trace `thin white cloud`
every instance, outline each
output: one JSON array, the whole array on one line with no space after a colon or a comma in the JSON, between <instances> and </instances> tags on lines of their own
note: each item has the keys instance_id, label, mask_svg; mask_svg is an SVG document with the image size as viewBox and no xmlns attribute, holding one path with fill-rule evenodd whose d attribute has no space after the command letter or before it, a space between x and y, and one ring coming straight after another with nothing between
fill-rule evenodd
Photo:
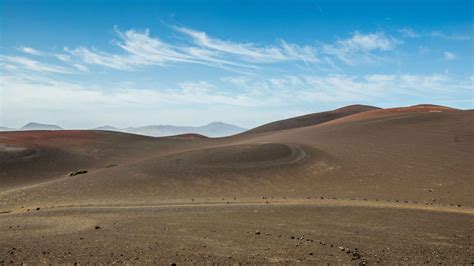
<instances>
[{"instance_id":1,"label":"thin white cloud","mask_svg":"<svg viewBox=\"0 0 474 266\"><path fill-rule=\"evenodd\" d=\"M472 37L469 35L446 33L442 31L420 32L413 30L415 29L409 28L404 28L398 30L402 35L403 37L408 38L427 38L425 37L438 38L447 40L458 41L466 41L471 40Z\"/></svg>"},{"instance_id":2,"label":"thin white cloud","mask_svg":"<svg viewBox=\"0 0 474 266\"><path fill-rule=\"evenodd\" d=\"M24 69L32 71L40 72L65 73L71 73L71 71L61 66L44 63L24 57L16 56L8 56L0 55L0 61L23 68Z\"/></svg>"},{"instance_id":3,"label":"thin white cloud","mask_svg":"<svg viewBox=\"0 0 474 266\"><path fill-rule=\"evenodd\" d=\"M171 63L189 63L206 65L232 70L232 68L255 68L254 66L227 60L214 52L198 47L176 45L167 43L156 37L151 36L149 30L141 32L134 30L130 30L122 32L116 28L116 32L121 39L115 42L117 46L121 48L123 52L119 54L106 53L93 48L81 47L73 49L66 49L70 54L86 64L95 65L99 65L111 68L123 70L132 70L139 67L154 65L164 66Z\"/></svg>"},{"instance_id":4,"label":"thin white cloud","mask_svg":"<svg viewBox=\"0 0 474 266\"><path fill-rule=\"evenodd\" d=\"M334 56L343 62L352 65L362 63L366 63L381 60L377 53L390 51L394 50L397 45L400 44L400 41L391 36L387 36L383 33L379 32L375 33L363 34L356 31L350 38L337 41L335 44L325 44L323 47L323 53Z\"/></svg>"},{"instance_id":5,"label":"thin white cloud","mask_svg":"<svg viewBox=\"0 0 474 266\"><path fill-rule=\"evenodd\" d=\"M382 33L377 33L363 34L356 32L350 39L339 41L339 44L351 50L368 51L378 50L383 51L393 50L396 45L397 45L398 41L391 37L387 37Z\"/></svg>"},{"instance_id":6,"label":"thin white cloud","mask_svg":"<svg viewBox=\"0 0 474 266\"><path fill-rule=\"evenodd\" d=\"M204 32L182 27L175 27L175 29L191 38L195 43L201 47L227 54L238 56L248 61L264 63L269 62L297 60L303 60L306 62L317 62L315 50L313 47L307 46L302 47L295 44L289 44L284 41L281 41L281 46L263 46L252 43L239 43L210 37Z\"/></svg>"},{"instance_id":7,"label":"thin white cloud","mask_svg":"<svg viewBox=\"0 0 474 266\"><path fill-rule=\"evenodd\" d=\"M409 38L417 38L421 37L421 34L417 32L410 28L402 28L404 29L399 29L398 32L400 32L404 37Z\"/></svg>"},{"instance_id":8,"label":"thin white cloud","mask_svg":"<svg viewBox=\"0 0 474 266\"><path fill-rule=\"evenodd\" d=\"M80 64L73 64L74 67L81 71L87 71L89 70L87 66Z\"/></svg>"},{"instance_id":9,"label":"thin white cloud","mask_svg":"<svg viewBox=\"0 0 474 266\"><path fill-rule=\"evenodd\" d=\"M71 60L70 56L63 54L54 54L54 58L55 57L61 61L66 62L66 63L71 61Z\"/></svg>"},{"instance_id":10,"label":"thin white cloud","mask_svg":"<svg viewBox=\"0 0 474 266\"><path fill-rule=\"evenodd\" d=\"M94 65L99 65L115 69L125 70L133 68L133 60L127 56L110 54L98 51L92 50L88 48L84 47L80 47L73 49L66 49L67 52L76 57L84 63Z\"/></svg>"},{"instance_id":11,"label":"thin white cloud","mask_svg":"<svg viewBox=\"0 0 474 266\"><path fill-rule=\"evenodd\" d=\"M20 51L24 53L26 53L32 55L40 56L44 55L44 53L37 50L33 48L29 47L18 47L20 48L16 48Z\"/></svg>"},{"instance_id":12,"label":"thin white cloud","mask_svg":"<svg viewBox=\"0 0 474 266\"><path fill-rule=\"evenodd\" d=\"M236 72L243 72L259 68L254 64L285 62L289 61L300 62L312 72L310 64L320 62L316 55L316 49L311 46L301 46L281 40L277 46L265 46L249 43L236 43L208 37L206 33L184 28L173 28L191 39L192 44L181 42L169 43L151 35L149 30L141 31L132 30L122 31L115 27L119 39L114 43L121 49L123 53L107 53L94 48L82 47L71 49L65 49L71 56L76 58L84 64L97 65L123 70L132 70L139 67L154 65L164 66L174 63L185 63L200 64L225 69ZM72 59L61 54L60 60L67 61Z\"/></svg>"},{"instance_id":13,"label":"thin white cloud","mask_svg":"<svg viewBox=\"0 0 474 266\"><path fill-rule=\"evenodd\" d=\"M453 53L448 51L444 51L443 54L444 59L448 61L451 61L457 59L457 58L456 54Z\"/></svg>"},{"instance_id":14,"label":"thin white cloud","mask_svg":"<svg viewBox=\"0 0 474 266\"><path fill-rule=\"evenodd\" d=\"M436 37L448 40L463 41L467 41L471 39L471 36L467 35L451 34L447 34L443 32L439 31L434 31L429 34L433 37Z\"/></svg>"}]
</instances>

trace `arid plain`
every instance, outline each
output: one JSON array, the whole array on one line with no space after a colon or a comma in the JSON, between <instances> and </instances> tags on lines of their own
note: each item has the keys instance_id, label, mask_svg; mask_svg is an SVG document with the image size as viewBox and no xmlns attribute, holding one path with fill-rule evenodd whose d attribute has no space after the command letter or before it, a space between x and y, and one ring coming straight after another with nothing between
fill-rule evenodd
<instances>
[{"instance_id":1,"label":"arid plain","mask_svg":"<svg viewBox=\"0 0 474 266\"><path fill-rule=\"evenodd\" d=\"M116 132L79 130L53 131L17 131L0 133L0 263L146 263L150 264L213 263L327 263L348 264L401 263L420 264L424 263L469 264L474 262L474 182L474 111L429 105L384 109L368 106L354 105L335 110L274 122L231 137L209 138L194 134L155 138Z\"/></svg>"}]
</instances>

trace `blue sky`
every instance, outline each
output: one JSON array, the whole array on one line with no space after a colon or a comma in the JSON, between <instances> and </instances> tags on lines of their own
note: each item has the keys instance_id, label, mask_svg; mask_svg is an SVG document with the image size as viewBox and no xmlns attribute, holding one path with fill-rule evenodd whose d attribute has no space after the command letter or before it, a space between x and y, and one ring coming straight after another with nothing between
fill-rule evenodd
<instances>
[{"instance_id":1,"label":"blue sky","mask_svg":"<svg viewBox=\"0 0 474 266\"><path fill-rule=\"evenodd\" d=\"M200 125L215 121L222 121L250 128L270 121L308 113L322 111L356 103L387 107L404 106L422 103L432 103L467 109L473 108L473 1L209 1L13 1L0 0L0 126L18 127L30 121L58 124L68 128L89 128L107 124L122 127L155 124Z\"/></svg>"}]
</instances>

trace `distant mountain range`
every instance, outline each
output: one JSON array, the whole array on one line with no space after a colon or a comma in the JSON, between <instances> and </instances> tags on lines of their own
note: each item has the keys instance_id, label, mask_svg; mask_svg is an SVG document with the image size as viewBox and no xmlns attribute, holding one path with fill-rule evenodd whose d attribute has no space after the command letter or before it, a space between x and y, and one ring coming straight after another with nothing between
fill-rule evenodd
<instances>
[{"instance_id":1,"label":"distant mountain range","mask_svg":"<svg viewBox=\"0 0 474 266\"><path fill-rule=\"evenodd\" d=\"M13 131L17 129L14 129L6 127L1 127L0 125L0 131Z\"/></svg>"},{"instance_id":2,"label":"distant mountain range","mask_svg":"<svg viewBox=\"0 0 474 266\"><path fill-rule=\"evenodd\" d=\"M56 125L46 124L37 123L33 122L31 122L27 124L20 128L20 130L61 130L64 129Z\"/></svg>"},{"instance_id":3,"label":"distant mountain range","mask_svg":"<svg viewBox=\"0 0 474 266\"><path fill-rule=\"evenodd\" d=\"M144 126L142 127L117 128L110 126L104 126L93 129L98 130L116 131L137 134L156 137L165 136L169 136L183 134L194 133L199 134L210 137L219 137L228 136L240 133L246 131L246 129L234 125L228 124L221 122L213 122L203 126L196 127L188 126L159 125Z\"/></svg>"},{"instance_id":4,"label":"distant mountain range","mask_svg":"<svg viewBox=\"0 0 474 266\"><path fill-rule=\"evenodd\" d=\"M203 126L196 127L188 126L158 125L154 125L139 127L117 128L109 125L93 128L93 130L97 130L114 131L137 134L156 137L194 133L203 135L209 137L222 137L237 134L246 131L247 129L221 122L213 122ZM60 130L64 129L56 125L43 124L31 122L18 129L4 127L0 127L0 131L29 130Z\"/></svg>"}]
</instances>

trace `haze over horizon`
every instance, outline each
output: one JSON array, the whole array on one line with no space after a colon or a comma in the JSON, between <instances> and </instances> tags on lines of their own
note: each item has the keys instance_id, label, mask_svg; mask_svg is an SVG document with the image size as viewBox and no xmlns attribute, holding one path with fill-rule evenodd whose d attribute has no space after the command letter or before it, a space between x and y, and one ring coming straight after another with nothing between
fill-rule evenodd
<instances>
[{"instance_id":1,"label":"haze over horizon","mask_svg":"<svg viewBox=\"0 0 474 266\"><path fill-rule=\"evenodd\" d=\"M31 121L60 125L66 128L92 128L105 125L124 127L163 124L201 126L213 121L220 121L248 128L285 118L333 109L352 104L366 104L384 108L429 103L464 109L473 109L473 27L471 1L357 1L302 1L293 6L281 2L216 1L206 5L191 1L177 3L170 1L134 1L135 5L90 1L6 1L1 1L0 94L0 126L18 128Z\"/></svg>"}]
</instances>

